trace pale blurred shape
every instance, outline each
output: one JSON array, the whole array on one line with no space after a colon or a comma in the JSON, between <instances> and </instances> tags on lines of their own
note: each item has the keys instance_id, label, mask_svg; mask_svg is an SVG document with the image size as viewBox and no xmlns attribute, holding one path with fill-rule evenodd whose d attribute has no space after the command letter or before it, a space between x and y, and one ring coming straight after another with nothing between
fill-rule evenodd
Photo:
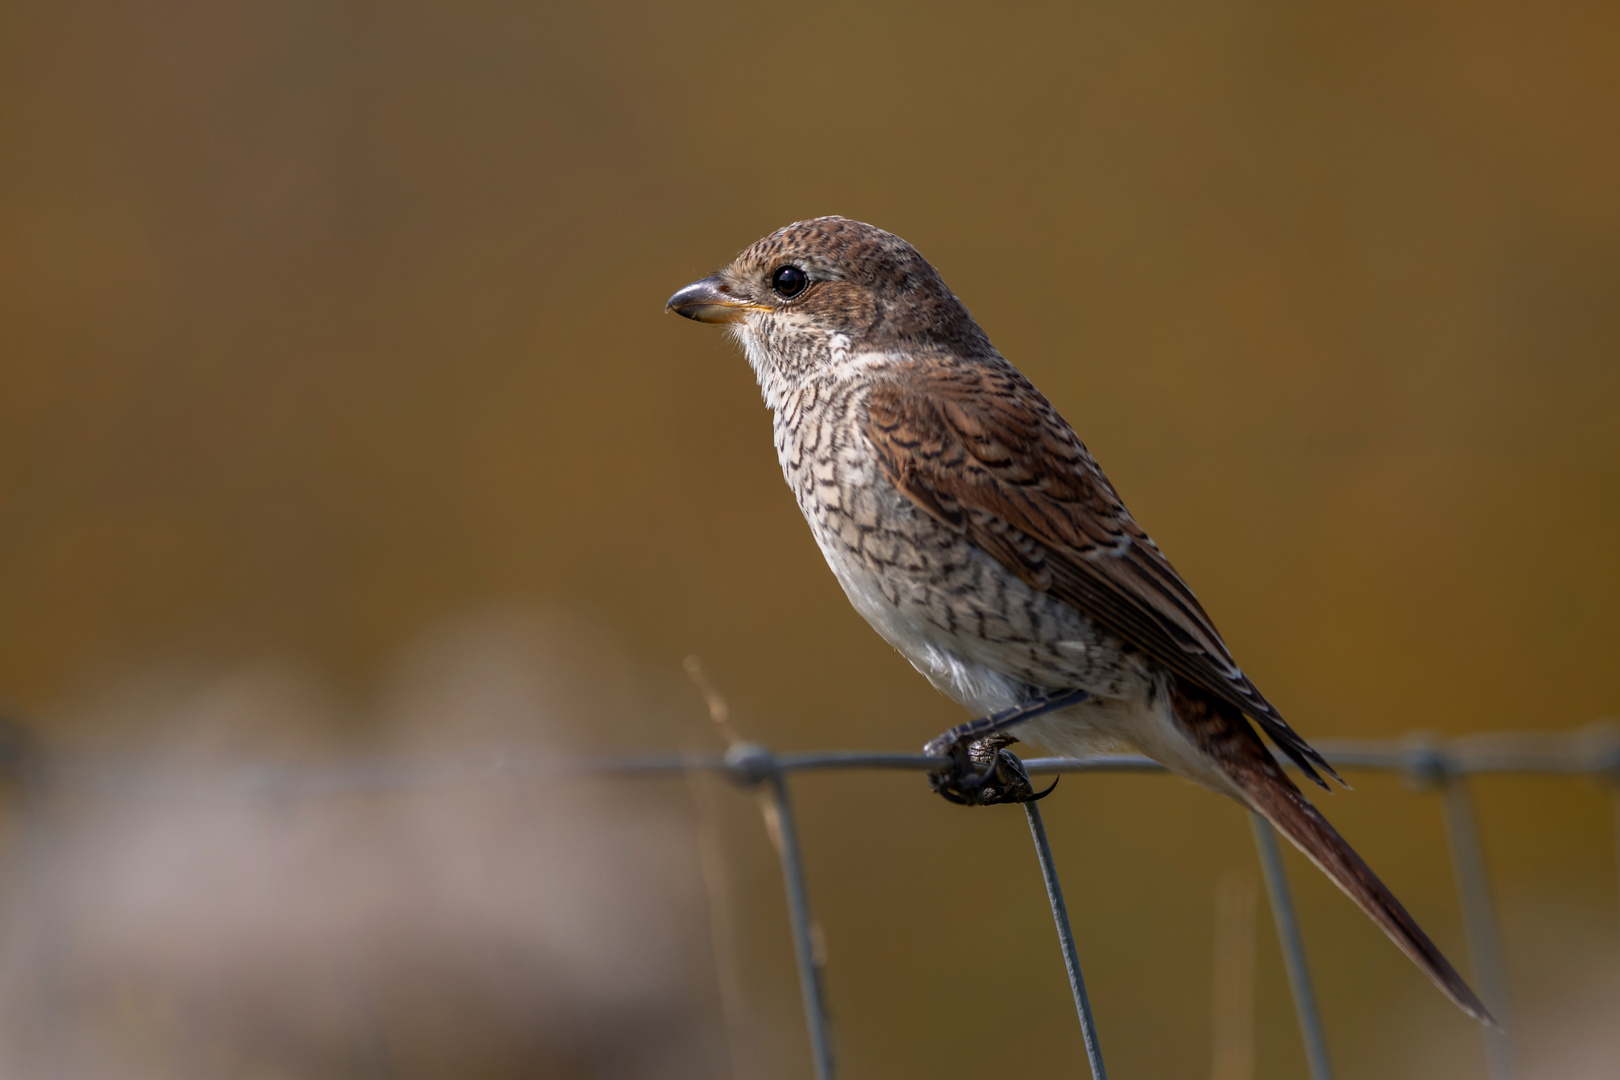
<instances>
[{"instance_id":1,"label":"pale blurred shape","mask_svg":"<svg viewBox=\"0 0 1620 1080\"><path fill-rule=\"evenodd\" d=\"M10 1077L543 1075L710 1076L721 1044L702 988L712 986L696 848L684 789L652 790L579 778L500 775L405 791L275 794L261 761L273 756L304 769L327 767L358 752L320 739L319 697L290 677L257 670L211 679L172 697L169 730L139 745L99 749L92 760L21 796L26 808L14 843L0 952L0 1074ZM479 760L493 743L541 748L571 724L532 639L506 620L451 631L407 666L389 711L361 750L372 759ZM273 753L277 730L302 732L299 754Z\"/></svg>"}]
</instances>

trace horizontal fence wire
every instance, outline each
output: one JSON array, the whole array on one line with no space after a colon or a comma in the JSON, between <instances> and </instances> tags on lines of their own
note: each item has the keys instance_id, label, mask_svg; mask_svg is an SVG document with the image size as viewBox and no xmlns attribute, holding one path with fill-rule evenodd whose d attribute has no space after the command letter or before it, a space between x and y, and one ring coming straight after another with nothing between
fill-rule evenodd
<instances>
[{"instance_id":1,"label":"horizontal fence wire","mask_svg":"<svg viewBox=\"0 0 1620 1080\"><path fill-rule=\"evenodd\" d=\"M127 757L42 753L12 733L0 733L0 767L34 793L65 788L110 794L161 789L168 795L232 793L240 797L281 800L361 793L389 794L431 790L507 776L638 778L710 772L747 787L765 786L772 806L815 1080L832 1080L834 1057L803 860L788 783L791 774L858 770L932 772L953 766L945 756L849 750L776 753L759 744L739 743L723 754L683 753L569 756L526 749L492 749L478 754L428 758L378 757L327 766L267 764L232 769L212 778ZM1616 859L1620 867L1620 725L1606 722L1565 733L1499 733L1440 740L1424 733L1391 740L1321 740L1314 745L1341 772L1396 773L1418 787L1440 790L1470 956L1485 1003L1501 1021L1508 1016L1506 971L1467 778L1485 774L1605 776L1615 789ZM1274 832L1266 822L1254 819L1254 836L1293 993L1309 1070L1314 1080L1332 1076L1297 917ZM1036 804L1024 804L1050 902L1094 1080L1106 1078L1095 1026L1049 842ZM1036 757L1022 761L1031 774L1143 774L1169 771L1144 755L1114 754L1082 758ZM1485 1029L1486 1055L1490 1080L1511 1080L1513 1072L1506 1032Z\"/></svg>"},{"instance_id":2,"label":"horizontal fence wire","mask_svg":"<svg viewBox=\"0 0 1620 1080\"><path fill-rule=\"evenodd\" d=\"M771 771L786 773L856 770L935 771L951 766L950 757L862 750L775 752L754 744L741 744L728 753L658 753L573 756L529 749L492 748L475 754L423 757L375 757L329 766L265 764L235 769L216 779L199 781L195 770L165 769L130 756L52 755L36 763L25 751L11 769L47 768L53 783L89 788L161 786L173 791L198 782L211 786L221 781L242 793L297 797L334 793L428 789L513 774L563 777L584 775L621 776L676 774L692 771L719 773L743 783L758 783ZM1448 777L1493 774L1607 775L1620 782L1620 725L1602 724L1564 734L1504 733L1439 741L1426 734L1391 740L1320 740L1313 744L1338 771L1399 773L1424 786L1441 783ZM1169 771L1153 759L1133 754L1103 754L1083 758L1037 757L1022 759L1031 773L1155 773Z\"/></svg>"}]
</instances>

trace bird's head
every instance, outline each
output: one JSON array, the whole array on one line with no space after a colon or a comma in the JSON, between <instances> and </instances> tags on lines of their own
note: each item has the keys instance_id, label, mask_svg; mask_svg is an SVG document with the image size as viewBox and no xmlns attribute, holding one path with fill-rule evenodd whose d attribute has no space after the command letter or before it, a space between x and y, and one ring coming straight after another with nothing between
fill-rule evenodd
<instances>
[{"instance_id":1,"label":"bird's head","mask_svg":"<svg viewBox=\"0 0 1620 1080\"><path fill-rule=\"evenodd\" d=\"M843 356L865 353L970 355L990 349L989 342L931 265L904 239L867 224L836 216L800 221L776 231L751 245L717 273L689 284L670 297L665 309L701 322L729 324L742 343L762 383L779 378L795 382Z\"/></svg>"}]
</instances>

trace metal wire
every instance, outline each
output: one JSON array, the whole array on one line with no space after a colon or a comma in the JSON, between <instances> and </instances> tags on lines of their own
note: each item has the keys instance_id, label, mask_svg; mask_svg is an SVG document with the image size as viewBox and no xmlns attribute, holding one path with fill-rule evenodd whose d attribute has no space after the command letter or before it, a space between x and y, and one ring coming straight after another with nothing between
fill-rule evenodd
<instances>
[{"instance_id":1,"label":"metal wire","mask_svg":"<svg viewBox=\"0 0 1620 1080\"><path fill-rule=\"evenodd\" d=\"M720 754L662 753L564 758L544 752L492 748L484 754L454 758L374 758L331 767L262 766L236 771L225 778L231 785L252 793L299 797L334 792L380 792L438 787L512 773L550 776L667 774L694 770L731 774L733 778L758 782L737 774L737 765ZM1620 779L1620 725L1597 725L1566 734L1507 733L1456 739L1440 744L1421 736L1395 740L1321 740L1315 745L1339 771L1394 772L1432 780L1436 753L1443 753L1446 774L1516 773L1535 774L1606 774ZM167 792L196 781L194 774L146 766L139 759L82 757L51 759L53 781L103 788L161 785ZM850 750L772 753L774 767L785 773L836 770L931 771L949 766L950 760L943 756ZM1153 773L1166 771L1162 765L1141 755L1115 754L1082 758L1040 757L1023 759L1027 771L1045 773Z\"/></svg>"},{"instance_id":2,"label":"metal wire","mask_svg":"<svg viewBox=\"0 0 1620 1080\"><path fill-rule=\"evenodd\" d=\"M1510 1007L1506 969L1473 806L1465 778L1448 774L1442 784L1444 815L1455 876L1464 917L1469 952L1480 996L1501 1026L1484 1028L1488 1073L1491 1080L1510 1080L1513 1074L1511 1045L1509 1041Z\"/></svg>"},{"instance_id":3,"label":"metal wire","mask_svg":"<svg viewBox=\"0 0 1620 1080\"><path fill-rule=\"evenodd\" d=\"M781 847L780 856L807 1026L811 1046L814 1074L817 1080L831 1080L834 1068L832 1048L819 962L813 936L809 904L795 819L784 773L773 768L766 782L774 804Z\"/></svg>"},{"instance_id":4,"label":"metal wire","mask_svg":"<svg viewBox=\"0 0 1620 1080\"><path fill-rule=\"evenodd\" d=\"M1275 833L1271 825L1261 816L1251 813L1251 823L1281 947L1312 1080L1331 1080L1332 1072L1319 1012L1304 950L1303 940Z\"/></svg>"},{"instance_id":5,"label":"metal wire","mask_svg":"<svg viewBox=\"0 0 1620 1080\"><path fill-rule=\"evenodd\" d=\"M1072 930L1051 850L1037 801L1023 803L1057 929L1064 962L1081 1026L1085 1049L1093 1080L1107 1080L1089 999L1084 983Z\"/></svg>"},{"instance_id":6,"label":"metal wire","mask_svg":"<svg viewBox=\"0 0 1620 1080\"><path fill-rule=\"evenodd\" d=\"M764 784L769 792L774 819L773 832L779 854L799 976L802 999L816 1080L832 1080L834 1066L831 1040L799 840L785 772L779 759L763 746L740 742L729 750L721 762L735 780L745 784Z\"/></svg>"},{"instance_id":7,"label":"metal wire","mask_svg":"<svg viewBox=\"0 0 1620 1080\"><path fill-rule=\"evenodd\" d=\"M381 758L316 769L265 765L210 778L124 759L50 756L8 745L0 749L0 768L50 783L101 791L162 790L169 795L230 793L249 798L294 799L345 793L384 793L429 789L516 773L562 778L582 776L631 777L713 771L743 786L765 786L773 811L815 1077L830 1080L834 1074L832 1045L801 849L786 777L791 773L842 770L935 771L952 763L940 756L842 750L776 754L761 746L742 743L724 755L672 753L567 759L535 752L492 751L475 757L427 759ZM1476 978L1488 1006L1505 1022L1507 980L1474 813L1463 778L1487 773L1602 775L1615 783L1617 862L1620 866L1620 726L1597 725L1561 735L1506 733L1438 742L1424 735L1385 741L1321 741L1316 746L1338 771L1396 772L1419 784L1442 789L1448 839ZM1255 817L1254 834L1289 975L1312 1078L1329 1080L1331 1073L1298 923L1273 830ZM1024 805L1052 909L1094 1080L1105 1078L1094 1023L1049 842L1036 804ZM1102 755L1083 759L1031 758L1022 763L1032 773L1158 773L1165 767L1140 755ZM1510 1080L1510 1047L1501 1033L1486 1032L1491 1080Z\"/></svg>"}]
</instances>

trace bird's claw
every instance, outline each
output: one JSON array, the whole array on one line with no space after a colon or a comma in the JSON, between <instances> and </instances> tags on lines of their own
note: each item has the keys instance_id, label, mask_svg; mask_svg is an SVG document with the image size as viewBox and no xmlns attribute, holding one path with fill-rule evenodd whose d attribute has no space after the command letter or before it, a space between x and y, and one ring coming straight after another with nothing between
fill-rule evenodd
<instances>
[{"instance_id":1,"label":"bird's claw","mask_svg":"<svg viewBox=\"0 0 1620 1080\"><path fill-rule=\"evenodd\" d=\"M1056 785L1056 781L1044 791L1036 792L1020 759L1005 747L1014 740L1000 734L976 739L949 732L925 744L924 752L932 756L950 757L951 765L941 771L929 774L930 788L948 801L961 805L978 806L1037 801L1049 794Z\"/></svg>"}]
</instances>

